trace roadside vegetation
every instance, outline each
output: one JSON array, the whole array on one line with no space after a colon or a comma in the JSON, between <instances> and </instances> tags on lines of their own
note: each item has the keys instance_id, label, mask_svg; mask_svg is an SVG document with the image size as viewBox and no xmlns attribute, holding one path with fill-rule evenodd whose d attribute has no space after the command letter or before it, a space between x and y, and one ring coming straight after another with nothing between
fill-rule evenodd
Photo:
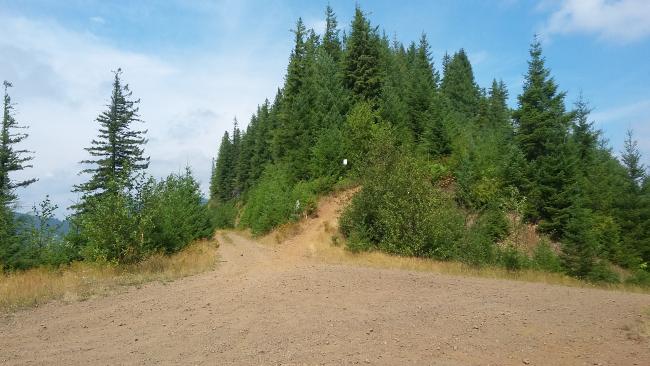
<instances>
[{"instance_id":1,"label":"roadside vegetation","mask_svg":"<svg viewBox=\"0 0 650 366\"><path fill-rule=\"evenodd\" d=\"M261 104L244 131L237 125L222 138L211 181L210 206L221 227L249 228L256 236L313 213L315 198L339 185L358 185L361 189L341 217L340 227L349 251L379 251L394 255L460 262L476 268L499 268L511 272L543 271L552 276L570 277L596 283L650 286L650 181L631 130L618 157L590 119L590 105L582 98L569 103L547 67L540 41L532 39L522 93L516 97L516 107L511 109L506 84L496 79L488 87L478 86L465 50L442 55L440 66L435 65L426 36L407 44L389 39L372 24L358 6L349 28L342 38L333 9L327 7L325 32L319 36L299 19L294 30L295 43L289 59L285 83L272 101Z\"/></svg>"},{"instance_id":2,"label":"roadside vegetation","mask_svg":"<svg viewBox=\"0 0 650 366\"><path fill-rule=\"evenodd\" d=\"M80 173L88 180L72 188L80 198L70 209L71 213L67 219L68 231L63 233L54 215L58 208L48 197L33 209L30 219L16 213L18 189L34 183L36 179L17 181L11 178L14 173L31 167L32 153L16 146L28 137L14 118L14 105L9 95L10 83L5 82L2 124L0 136L0 309L39 303L52 299L87 296L121 284L175 278L207 269L214 263L215 252L207 242L194 243L212 236L214 222L190 168L181 173L174 173L159 181L148 175L149 157L145 156L146 131L135 129L135 123L140 123L137 100L133 99L128 86L122 83L120 69L114 73L113 86L107 109L97 117L98 135L86 150L90 159L81 162L84 167Z\"/></svg>"},{"instance_id":3,"label":"roadside vegetation","mask_svg":"<svg viewBox=\"0 0 650 366\"><path fill-rule=\"evenodd\" d=\"M195 274L214 268L218 260L217 242L205 240L196 242L171 255L154 254L139 262L130 264L116 264L85 261L57 267L38 267L22 271L14 271L0 274L0 312L6 312L30 306L37 306L53 300L69 301L80 300L117 291L122 287L128 285L137 285L153 281L168 281Z\"/></svg>"}]
</instances>

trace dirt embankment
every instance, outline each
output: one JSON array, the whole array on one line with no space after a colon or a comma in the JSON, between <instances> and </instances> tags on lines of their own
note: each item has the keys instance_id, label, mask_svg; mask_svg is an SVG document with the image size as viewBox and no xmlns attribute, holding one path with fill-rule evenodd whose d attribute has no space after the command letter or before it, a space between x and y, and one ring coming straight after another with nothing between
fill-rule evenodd
<instances>
[{"instance_id":1,"label":"dirt embankment","mask_svg":"<svg viewBox=\"0 0 650 366\"><path fill-rule=\"evenodd\" d=\"M321 260L319 253L327 253L326 259L336 257L336 251L326 252L343 198L333 197L324 201L317 217L257 241L238 233L220 233L222 262L216 270L170 283L152 283L111 296L70 303L54 303L9 315L0 320L0 364L89 364L322 365L372 364L383 365L650 365L650 351L643 314L650 305L649 295L490 279L460 277L424 272L372 268Z\"/></svg>"}]
</instances>

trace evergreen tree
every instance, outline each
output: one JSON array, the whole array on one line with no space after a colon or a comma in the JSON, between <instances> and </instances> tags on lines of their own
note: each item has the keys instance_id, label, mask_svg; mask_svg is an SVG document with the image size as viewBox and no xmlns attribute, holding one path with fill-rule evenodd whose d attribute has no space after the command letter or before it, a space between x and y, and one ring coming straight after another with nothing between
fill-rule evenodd
<instances>
[{"instance_id":1,"label":"evergreen tree","mask_svg":"<svg viewBox=\"0 0 650 366\"><path fill-rule=\"evenodd\" d=\"M420 42L417 49L414 44L410 47L410 51L412 59L410 63L410 71L408 81L408 88L406 91L407 98L406 102L408 107L407 111L409 127L414 136L414 141L422 141L424 129L433 118L434 99L436 95L438 80L438 75L433 66L430 54L430 47L424 34L420 37Z\"/></svg>"},{"instance_id":2,"label":"evergreen tree","mask_svg":"<svg viewBox=\"0 0 650 366\"><path fill-rule=\"evenodd\" d=\"M11 173L21 171L26 168L33 167L29 163L33 158L30 151L26 150L16 150L15 146L28 137L27 133L19 133L15 131L26 128L19 125L14 116L13 111L14 107L8 92L8 88L12 87L11 83L4 81L4 95L3 104L2 129L0 132L0 203L4 208L14 204L17 198L15 192L15 188L25 187L35 182L37 179L30 179L22 181L13 181L10 176Z\"/></svg>"},{"instance_id":3,"label":"evergreen tree","mask_svg":"<svg viewBox=\"0 0 650 366\"><path fill-rule=\"evenodd\" d=\"M29 136L25 133L15 131L26 128L19 125L14 116L13 111L14 107L11 101L8 90L13 84L3 81L4 90L2 124L0 134L0 268L15 268L22 260L20 252L24 249L19 241L16 222L14 213L17 197L15 193L16 188L25 187L35 182L36 178L20 181L14 181L9 174L32 167L29 163L33 158L30 151L16 148L16 146Z\"/></svg>"},{"instance_id":4,"label":"evergreen tree","mask_svg":"<svg viewBox=\"0 0 650 366\"><path fill-rule=\"evenodd\" d=\"M343 66L344 84L353 94L356 101L367 101L371 103L376 103L381 94L382 83L380 43L380 39L376 32L359 7L357 5L351 27L351 32L347 39L346 48L343 60Z\"/></svg>"},{"instance_id":5,"label":"evergreen tree","mask_svg":"<svg viewBox=\"0 0 650 366\"><path fill-rule=\"evenodd\" d=\"M525 189L530 205L528 214L534 221L541 220L539 228L552 234L555 239L563 236L573 202L576 176L573 146L568 143L568 129L574 115L565 111L564 101L565 93L559 92L556 84L545 65L540 42L536 38L531 46L527 72L523 92L518 98L519 108L512 114L517 128L517 140L524 155L529 162L528 180L530 185Z\"/></svg>"},{"instance_id":6,"label":"evergreen tree","mask_svg":"<svg viewBox=\"0 0 650 366\"><path fill-rule=\"evenodd\" d=\"M479 104L480 92L474 78L471 64L464 50L462 48L450 58L446 54L443 63L444 72L441 87L441 91L446 98L447 104L450 111L459 113L463 119L473 118L477 113Z\"/></svg>"},{"instance_id":7,"label":"evergreen tree","mask_svg":"<svg viewBox=\"0 0 650 366\"><path fill-rule=\"evenodd\" d=\"M624 151L622 154L621 159L627 171L628 178L632 188L637 193L640 189L646 174L645 168L641 162L641 155L639 150L637 141L634 139L632 130L628 130L624 144Z\"/></svg>"},{"instance_id":8,"label":"evergreen tree","mask_svg":"<svg viewBox=\"0 0 650 366\"><path fill-rule=\"evenodd\" d=\"M265 165L272 162L271 144L271 134L273 126L273 122L271 114L273 108L266 99L264 103L258 110L257 115L257 127L254 132L252 137L254 140L254 152L250 164L250 169L249 176L251 185L262 175Z\"/></svg>"},{"instance_id":9,"label":"evergreen tree","mask_svg":"<svg viewBox=\"0 0 650 366\"><path fill-rule=\"evenodd\" d=\"M89 201L105 193L116 189L133 187L134 178L140 173L147 169L149 164L149 157L145 157L143 147L148 140L144 137L146 130L132 130L132 123L140 122L137 105L140 101L131 99L132 93L126 84L122 85L121 76L122 72L119 68L114 74L113 88L108 109L100 114L96 120L100 125L98 138L91 141L91 147L85 149L93 159L80 162L91 167L82 170L81 174L90 174L90 180L74 187L74 191L82 193L81 202L73 208L83 211Z\"/></svg>"},{"instance_id":10,"label":"evergreen tree","mask_svg":"<svg viewBox=\"0 0 650 366\"><path fill-rule=\"evenodd\" d=\"M622 193L618 199L617 219L621 229L622 245L624 250L627 255L625 259L628 266L636 265L638 260L637 256L647 257L648 248L650 240L648 233L644 230L647 226L650 219L650 200L643 188L643 184L646 179L646 175L645 168L641 162L641 155L638 147L637 142L634 138L632 131L628 130L624 145L624 150L621 155L621 160L625 169L626 176L624 186Z\"/></svg>"},{"instance_id":11,"label":"evergreen tree","mask_svg":"<svg viewBox=\"0 0 650 366\"><path fill-rule=\"evenodd\" d=\"M327 53L334 61L336 63L340 62L342 52L341 43L339 35L340 32L337 28L338 24L335 13L332 8L328 5L326 8L326 25L325 32L323 36L322 47Z\"/></svg>"},{"instance_id":12,"label":"evergreen tree","mask_svg":"<svg viewBox=\"0 0 650 366\"><path fill-rule=\"evenodd\" d=\"M507 132L512 133L512 127L510 123L510 111L507 105L508 93L507 89L503 81L498 82L494 78L492 84L489 90L487 111L488 119L490 127L507 131Z\"/></svg>"},{"instance_id":13,"label":"evergreen tree","mask_svg":"<svg viewBox=\"0 0 650 366\"><path fill-rule=\"evenodd\" d=\"M288 163L292 176L299 179L307 177L311 134L314 122L311 108L314 104L315 96L315 90L313 78L309 77L318 44L318 38L313 31L307 31L301 19L299 19L296 26L295 35L295 45L291 55L278 115L278 125L273 132L273 142L274 160Z\"/></svg>"},{"instance_id":14,"label":"evergreen tree","mask_svg":"<svg viewBox=\"0 0 650 366\"><path fill-rule=\"evenodd\" d=\"M384 52L383 56L385 77L382 86L382 92L381 99L379 103L379 113L382 119L390 123L396 132L399 141L402 145L413 146L415 142L415 137L414 137L407 118L407 111L408 107L404 91L407 89L408 60L403 45L394 39L392 47L382 48Z\"/></svg>"},{"instance_id":15,"label":"evergreen tree","mask_svg":"<svg viewBox=\"0 0 650 366\"><path fill-rule=\"evenodd\" d=\"M599 131L595 131L593 127L593 123L588 120L591 110L587 102L583 98L581 94L579 98L576 102L574 111L575 116L572 128L572 138L573 142L576 146L578 159L583 169L583 173L588 174L588 168L594 164L595 155L598 147Z\"/></svg>"},{"instance_id":16,"label":"evergreen tree","mask_svg":"<svg viewBox=\"0 0 650 366\"><path fill-rule=\"evenodd\" d=\"M232 173L234 169L233 152L233 146L228 131L225 131L221 141L210 186L210 195L211 199L224 202L230 200L233 189Z\"/></svg>"}]
</instances>

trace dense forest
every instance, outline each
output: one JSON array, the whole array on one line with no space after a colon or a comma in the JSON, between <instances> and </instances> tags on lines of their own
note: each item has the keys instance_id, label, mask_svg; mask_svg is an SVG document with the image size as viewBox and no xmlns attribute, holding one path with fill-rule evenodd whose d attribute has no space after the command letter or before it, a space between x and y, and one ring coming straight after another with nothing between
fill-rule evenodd
<instances>
[{"instance_id":1,"label":"dense forest","mask_svg":"<svg viewBox=\"0 0 650 366\"><path fill-rule=\"evenodd\" d=\"M11 83L4 81L2 128L0 136L0 270L9 271L40 266L56 267L80 260L112 264L134 263L154 253L169 254L178 251L195 239L210 236L212 229L209 213L202 199L200 189L189 168L183 174L172 174L159 182L147 174L149 157L145 157L146 131L136 129L135 124L141 122L138 112L139 100L134 99L131 92L121 79L121 69L115 72L108 106L97 118L98 134L86 149L90 159L81 162L85 168L80 172L88 180L71 189L79 194L79 201L71 207L72 213L67 219L65 232L59 227L64 224L54 218L56 207L48 197L34 207L31 215L16 213L17 189L33 184L37 179L18 181L11 178L11 174L31 167L32 152L17 147L29 137L15 118L14 105L9 94Z\"/></svg>"},{"instance_id":2,"label":"dense forest","mask_svg":"<svg viewBox=\"0 0 650 366\"><path fill-rule=\"evenodd\" d=\"M357 186L361 188L341 217L340 226L350 250L377 250L402 255L461 261L474 265L495 265L514 270L525 268L559 272L591 281L650 283L650 184L634 136L630 131L619 158L590 119L590 106L583 98L569 102L546 65L539 39L532 39L523 89L513 110L508 105L509 94L504 83L496 79L486 88L477 85L467 53L462 49L444 56L440 65L434 64L426 36L406 45L385 36L357 6L349 31L340 32L333 9L326 8L326 31L320 36L299 19L293 31L295 38L283 87L278 90L273 101L264 100L243 131L235 120L233 131L224 133L213 169L210 190L210 205L216 226L250 228L254 234L262 234L283 223L314 211L317 195L336 189ZM529 227L535 230L538 239L531 244L517 234Z\"/></svg>"}]
</instances>

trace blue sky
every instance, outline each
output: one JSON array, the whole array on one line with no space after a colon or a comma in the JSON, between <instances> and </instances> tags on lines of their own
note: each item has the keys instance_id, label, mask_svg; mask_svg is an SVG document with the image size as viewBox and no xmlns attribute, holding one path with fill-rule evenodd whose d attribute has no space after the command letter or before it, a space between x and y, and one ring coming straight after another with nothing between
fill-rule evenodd
<instances>
[{"instance_id":1,"label":"blue sky","mask_svg":"<svg viewBox=\"0 0 650 366\"><path fill-rule=\"evenodd\" d=\"M39 177L40 181L19 193L23 212L48 194L62 207L68 207L75 199L69 188L85 178L77 175L84 152L96 129L94 119L103 108L110 93L111 71L121 66L135 96L142 98L141 114L151 137L146 151L153 157L150 172L159 178L190 164L206 191L211 162L224 129L229 129L235 115L244 126L257 105L267 98L271 99L282 82L293 39L290 30L299 16L318 32L324 28L323 14L327 1L101 1L97 0L45 1L0 1L0 78L13 81L12 97L17 104L18 120L31 126L25 146L36 151L35 167L26 173ZM580 90L593 107L592 120L602 129L615 151L620 151L626 128L634 129L646 163L650 163L650 0L518 0L468 1L357 1L374 24L406 44L425 32L429 38L436 67L445 51L452 53L463 46L469 54L479 84L487 88L492 78L503 79L510 89L510 105L515 106L526 68L528 46L535 32L541 36L548 65L562 90L567 91L567 105L573 103ZM336 12L342 29L348 29L355 1L328 1Z\"/></svg>"}]
</instances>

